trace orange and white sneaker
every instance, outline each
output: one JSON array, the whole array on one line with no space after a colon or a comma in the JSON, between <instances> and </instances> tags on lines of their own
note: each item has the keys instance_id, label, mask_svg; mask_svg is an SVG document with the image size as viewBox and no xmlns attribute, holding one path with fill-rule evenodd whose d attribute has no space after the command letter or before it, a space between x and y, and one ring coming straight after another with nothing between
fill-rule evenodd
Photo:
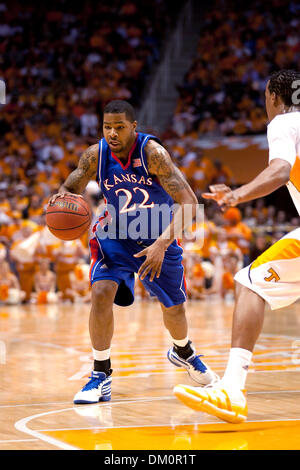
<instances>
[{"instance_id":1,"label":"orange and white sneaker","mask_svg":"<svg viewBox=\"0 0 300 470\"><path fill-rule=\"evenodd\" d=\"M180 385L175 386L173 391L176 397L187 406L197 411L201 411L217 417L225 421L236 424L246 421L247 417L247 403L245 395L245 391L237 390L231 390L220 382L204 387L195 387L187 385Z\"/></svg>"}]
</instances>

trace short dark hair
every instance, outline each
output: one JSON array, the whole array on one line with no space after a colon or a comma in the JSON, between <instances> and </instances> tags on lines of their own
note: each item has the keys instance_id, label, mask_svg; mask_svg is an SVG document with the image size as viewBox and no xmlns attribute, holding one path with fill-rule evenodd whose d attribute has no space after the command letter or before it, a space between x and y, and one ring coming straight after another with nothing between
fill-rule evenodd
<instances>
[{"instance_id":1,"label":"short dark hair","mask_svg":"<svg viewBox=\"0 0 300 470\"><path fill-rule=\"evenodd\" d=\"M298 81L300 82L300 73L293 70L280 70L282 71L275 72L270 76L268 88L270 93L274 93L280 97L285 105L290 106L294 104L292 100L292 96L296 89L292 87L293 82Z\"/></svg>"},{"instance_id":2,"label":"short dark hair","mask_svg":"<svg viewBox=\"0 0 300 470\"><path fill-rule=\"evenodd\" d=\"M125 113L127 119L132 122L136 120L135 113L135 111L131 104L126 101L122 100L114 100L110 102L105 106L103 113L107 113L116 114Z\"/></svg>"}]
</instances>

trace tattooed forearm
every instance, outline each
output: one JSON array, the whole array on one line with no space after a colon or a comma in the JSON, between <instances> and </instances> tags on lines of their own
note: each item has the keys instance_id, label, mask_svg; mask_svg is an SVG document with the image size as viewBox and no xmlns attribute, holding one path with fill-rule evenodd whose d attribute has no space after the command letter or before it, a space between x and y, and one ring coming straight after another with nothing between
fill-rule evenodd
<instances>
[{"instance_id":1,"label":"tattooed forearm","mask_svg":"<svg viewBox=\"0 0 300 470\"><path fill-rule=\"evenodd\" d=\"M98 144L91 146L82 154L77 169L72 172L68 177L60 189L60 192L65 191L74 193L79 194L83 192L86 186L91 179L95 178L97 170L98 150Z\"/></svg>"},{"instance_id":2,"label":"tattooed forearm","mask_svg":"<svg viewBox=\"0 0 300 470\"><path fill-rule=\"evenodd\" d=\"M67 178L66 180L60 188L59 192L69 192L77 194L81 194L86 186L83 183L83 175L82 171L78 168L72 172Z\"/></svg>"},{"instance_id":3,"label":"tattooed forearm","mask_svg":"<svg viewBox=\"0 0 300 470\"><path fill-rule=\"evenodd\" d=\"M151 139L147 144L145 149L146 151L148 167L150 173L156 175L159 179L160 183L169 195L173 198L175 202L182 203L197 203L197 199L189 185L180 171L173 163L166 149L156 142Z\"/></svg>"}]
</instances>

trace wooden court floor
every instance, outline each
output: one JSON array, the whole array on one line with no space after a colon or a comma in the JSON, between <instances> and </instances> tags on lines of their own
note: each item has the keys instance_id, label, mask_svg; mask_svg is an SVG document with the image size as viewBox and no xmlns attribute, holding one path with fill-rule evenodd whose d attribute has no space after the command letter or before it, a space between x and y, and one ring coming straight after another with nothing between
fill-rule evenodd
<instances>
[{"instance_id":1,"label":"wooden court floor","mask_svg":"<svg viewBox=\"0 0 300 470\"><path fill-rule=\"evenodd\" d=\"M112 347L113 395L111 402L93 405L72 405L73 394L85 384L92 365L88 327L89 306L77 305L0 307L0 449L93 449L97 450L144 449L185 450L194 449L300 449L300 303L275 312L267 311L263 333L257 346L247 386L248 392L249 418L243 425L231 425L187 408L172 395L172 387L178 383L192 383L186 373L169 363L165 356L170 344L169 335L163 326L159 305L154 301L136 303L129 308L115 308L115 334ZM217 373L222 373L226 363L230 341L232 306L221 301L211 300L209 302L194 301L187 304L190 334L199 352Z\"/></svg>"}]
</instances>

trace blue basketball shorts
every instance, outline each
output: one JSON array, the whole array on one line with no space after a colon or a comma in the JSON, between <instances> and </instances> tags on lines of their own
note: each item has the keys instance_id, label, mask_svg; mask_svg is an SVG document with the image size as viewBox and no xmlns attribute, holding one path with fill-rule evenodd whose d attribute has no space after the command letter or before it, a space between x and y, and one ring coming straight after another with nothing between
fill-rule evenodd
<instances>
[{"instance_id":1,"label":"blue basketball shorts","mask_svg":"<svg viewBox=\"0 0 300 470\"><path fill-rule=\"evenodd\" d=\"M115 305L126 306L131 305L134 301L134 288L135 278L134 273L137 273L140 267L145 260L145 257L135 258L133 255L143 250L146 246L133 240L99 239L96 234L90 241L90 252L91 256L90 273L90 281L92 286L96 281L107 280L114 280L118 285L118 289L114 301ZM182 249L175 240L168 248L165 254L160 277L156 277L150 283L150 273L141 281L151 296L156 296L165 307L169 307L180 304L186 301L186 294L184 273L184 269L182 263Z\"/></svg>"}]
</instances>

